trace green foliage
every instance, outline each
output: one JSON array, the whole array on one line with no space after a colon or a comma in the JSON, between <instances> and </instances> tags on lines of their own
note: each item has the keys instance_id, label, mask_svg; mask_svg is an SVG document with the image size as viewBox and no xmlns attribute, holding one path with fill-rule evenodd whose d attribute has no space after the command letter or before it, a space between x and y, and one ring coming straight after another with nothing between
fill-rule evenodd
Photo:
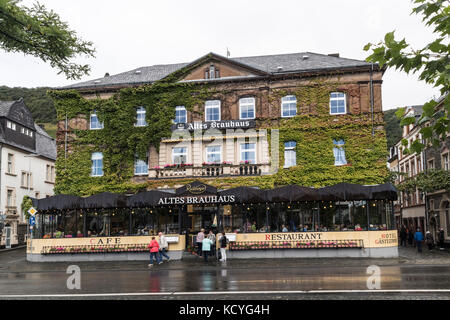
<instances>
[{"instance_id":1,"label":"green foliage","mask_svg":"<svg viewBox=\"0 0 450 320\"><path fill-rule=\"evenodd\" d=\"M152 84L133 88L122 89L111 98L86 100L76 90L60 91L49 91L49 95L54 99L58 119L87 117L95 109L100 121L104 121L104 130L72 130L76 138L70 142L69 152L65 158L63 150L59 149L56 167L58 173L54 192L82 195L88 195L104 191L119 192L136 192L144 189L192 182L198 178L189 178L170 180L151 180L144 183L133 183L135 153L142 159L151 145L157 149L162 139L171 136L170 126L175 114L175 105L185 105L187 109L193 111L195 105L203 105L205 100L223 93L214 91L210 86L188 83L174 83L163 81ZM300 110L308 110L309 114L300 114L293 118L277 120L257 119L258 127L268 130L269 140L273 129L279 129L280 166L279 171L272 175L244 177L229 177L210 179L199 179L223 189L243 185L265 188L272 188L279 185L296 184L317 187L330 185L340 182L367 184L384 183L388 177L388 171L385 163L386 157L386 138L383 130L375 130L375 134L372 138L372 123L370 114L330 116L328 110L329 92L336 89L336 83L330 83L323 79L289 92L297 96ZM297 142L297 166L284 169L284 142L293 140ZM338 167L334 165L333 139L344 139L348 165ZM97 151L103 152L104 175L100 177L91 177L91 153ZM146 107L147 127L134 127L137 106ZM279 108L280 97L288 93L284 90L273 90L270 103ZM375 126L383 126L382 114L376 114Z\"/></svg>"},{"instance_id":2,"label":"green foliage","mask_svg":"<svg viewBox=\"0 0 450 320\"><path fill-rule=\"evenodd\" d=\"M439 143L439 140L445 139L447 132L450 132L450 121L448 118L448 112L450 109L450 99L448 94L450 87L450 60L449 56L450 46L448 39L450 32L450 8L448 0L414 0L416 7L414 7L412 13L422 15L426 26L432 27L436 38L421 49L411 49L405 39L399 41L395 39L394 32L387 33L383 41L376 44L369 43L363 49L367 51L372 49L372 53L367 60L398 69L408 73L420 73L418 78L440 89L443 96L447 95L443 103L445 112L443 113L435 109L436 101L431 100L424 105L424 112L418 124L421 124L431 119L431 127L434 134L427 134L428 137L426 143L431 142L435 145ZM420 152L426 145L419 142L411 148L413 152ZM408 125L411 119L402 120L402 125ZM402 118L403 114L400 110L398 116Z\"/></svg>"},{"instance_id":3,"label":"green foliage","mask_svg":"<svg viewBox=\"0 0 450 320\"><path fill-rule=\"evenodd\" d=\"M17 100L20 98L23 98L25 103L30 110L36 123L55 123L56 119L56 113L53 101L51 98L46 95L46 93L49 88L42 87L40 88L26 88L18 87L10 88L6 86L0 86L0 100L10 101Z\"/></svg>"},{"instance_id":4,"label":"green foliage","mask_svg":"<svg viewBox=\"0 0 450 320\"><path fill-rule=\"evenodd\" d=\"M401 139L402 135L402 127L401 127L399 118L396 117L396 112L400 109L392 109L384 112L384 117L386 133L387 143L387 147L388 149L392 147Z\"/></svg>"},{"instance_id":5,"label":"green foliage","mask_svg":"<svg viewBox=\"0 0 450 320\"><path fill-rule=\"evenodd\" d=\"M450 171L444 170L429 170L426 172L422 172L414 177L410 178L398 185L398 189L402 191L410 192L415 192L416 189L425 192L434 192L440 190L450 191Z\"/></svg>"},{"instance_id":6,"label":"green foliage","mask_svg":"<svg viewBox=\"0 0 450 320\"><path fill-rule=\"evenodd\" d=\"M90 70L89 65L83 65L70 62L70 60L80 55L84 55L94 57L95 50L92 43L84 41L77 37L76 33L68 28L68 24L60 20L60 17L53 10L48 11L43 5L36 3L30 8L19 6L19 0L0 0L0 47L8 52L20 52L37 57L46 62L48 61L52 67L61 70L57 73L64 73L68 79L79 79L84 75L88 74Z\"/></svg>"},{"instance_id":7,"label":"green foliage","mask_svg":"<svg viewBox=\"0 0 450 320\"><path fill-rule=\"evenodd\" d=\"M30 213L29 215L28 211L32 206L32 202L30 197L26 195L25 195L22 200L21 209L24 214L25 218L28 219L30 218Z\"/></svg>"}]
</instances>

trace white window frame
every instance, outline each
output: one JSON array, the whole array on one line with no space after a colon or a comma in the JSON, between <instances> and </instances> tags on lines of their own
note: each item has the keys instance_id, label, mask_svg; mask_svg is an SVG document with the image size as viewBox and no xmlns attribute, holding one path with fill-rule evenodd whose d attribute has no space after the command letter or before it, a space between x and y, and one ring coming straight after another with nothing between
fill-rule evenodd
<instances>
[{"instance_id":1,"label":"white window frame","mask_svg":"<svg viewBox=\"0 0 450 320\"><path fill-rule=\"evenodd\" d=\"M345 140L341 139L337 140L333 139L333 152L335 159L335 161L334 165L336 166L340 166L347 165L348 163L346 156L344 147L345 145ZM337 149L338 152L343 152L344 156L345 163L341 163L337 164L336 161L336 155L334 154L334 150ZM344 143L338 143L342 141Z\"/></svg>"},{"instance_id":2,"label":"white window frame","mask_svg":"<svg viewBox=\"0 0 450 320\"><path fill-rule=\"evenodd\" d=\"M447 152L442 155L442 169L448 171L449 169L449 152Z\"/></svg>"},{"instance_id":3,"label":"white window frame","mask_svg":"<svg viewBox=\"0 0 450 320\"><path fill-rule=\"evenodd\" d=\"M6 121L7 125L7 128L12 129L12 122L8 121Z\"/></svg>"},{"instance_id":4,"label":"white window frame","mask_svg":"<svg viewBox=\"0 0 450 320\"><path fill-rule=\"evenodd\" d=\"M135 159L134 172L135 175L148 175L148 158L145 160L139 159ZM137 169L140 168L144 168L145 166L145 172L137 172Z\"/></svg>"},{"instance_id":5,"label":"white window frame","mask_svg":"<svg viewBox=\"0 0 450 320\"><path fill-rule=\"evenodd\" d=\"M172 163L175 164L181 164L184 162L179 162L179 163L175 161L175 159L178 155L178 157L184 156L185 158L185 162L183 163L187 163L187 159L188 147L173 147L172 150ZM185 151L183 152L176 152L177 150L175 149L182 149Z\"/></svg>"},{"instance_id":6,"label":"white window frame","mask_svg":"<svg viewBox=\"0 0 450 320\"><path fill-rule=\"evenodd\" d=\"M289 118L293 117L297 115L297 99L295 95L287 95L281 98L281 117L284 118ZM293 115L284 115L284 111L285 107L289 107L289 110L291 110L291 106L289 105L293 104L294 100L287 100L293 98L295 99L295 114Z\"/></svg>"},{"instance_id":7,"label":"white window frame","mask_svg":"<svg viewBox=\"0 0 450 320\"><path fill-rule=\"evenodd\" d=\"M254 159L255 157L254 163L249 162L252 164L256 164L257 162L257 156L256 147L256 143L252 143L248 142L249 143L241 143L240 146L240 162L247 161L249 160L243 159L243 152L249 152L253 151L255 155ZM253 148L249 149L244 149L242 148L246 145L253 145Z\"/></svg>"},{"instance_id":8,"label":"white window frame","mask_svg":"<svg viewBox=\"0 0 450 320\"><path fill-rule=\"evenodd\" d=\"M174 123L178 124L179 123L187 123L187 111L185 107L186 106L176 106L175 111L175 116ZM184 111L184 117L185 121L184 122L182 121L177 121L177 111Z\"/></svg>"},{"instance_id":9,"label":"white window frame","mask_svg":"<svg viewBox=\"0 0 450 320\"><path fill-rule=\"evenodd\" d=\"M207 146L205 152L206 150L206 162L209 163L221 163L222 161L222 147L219 145L210 145L212 146ZM219 160L217 161L209 161L208 156L214 154L219 154ZM212 148L219 148L219 150L211 151L209 150Z\"/></svg>"},{"instance_id":10,"label":"white window frame","mask_svg":"<svg viewBox=\"0 0 450 320\"><path fill-rule=\"evenodd\" d=\"M135 126L138 127L143 127L147 126L146 117L146 111L145 107L141 106L138 106L136 110L136 121ZM139 118L140 114L142 116L143 114L143 123L138 121L140 120Z\"/></svg>"},{"instance_id":11,"label":"white window frame","mask_svg":"<svg viewBox=\"0 0 450 320\"><path fill-rule=\"evenodd\" d=\"M206 101L205 102L205 122L220 121L221 121L221 101L219 100L208 100ZM207 110L210 109L215 109L213 108L218 108L219 112L218 113L218 119L210 120L207 119Z\"/></svg>"},{"instance_id":12,"label":"white window frame","mask_svg":"<svg viewBox=\"0 0 450 320\"><path fill-rule=\"evenodd\" d=\"M15 207L16 205L15 189L13 188L8 188L7 186L6 191L6 206L9 207ZM11 196L8 195L10 194Z\"/></svg>"},{"instance_id":13,"label":"white window frame","mask_svg":"<svg viewBox=\"0 0 450 320\"><path fill-rule=\"evenodd\" d=\"M286 141L284 145L284 160L285 158L284 168L288 168L297 165L296 161L296 141ZM291 154L293 152L294 157L293 158L293 162L291 158L287 157L287 154ZM293 146L288 146L288 148L285 144L293 142L295 145ZM288 160L289 158L289 162L288 164Z\"/></svg>"},{"instance_id":14,"label":"white window frame","mask_svg":"<svg viewBox=\"0 0 450 320\"><path fill-rule=\"evenodd\" d=\"M255 119L256 115L255 98L253 97L244 97L246 98L241 98L239 101L239 116L241 120L251 119ZM252 107L253 111L253 117L242 117L242 108L245 107L250 107L248 106ZM252 100L252 102L244 102L244 100ZM247 110L247 115L248 113L248 109Z\"/></svg>"},{"instance_id":15,"label":"white window frame","mask_svg":"<svg viewBox=\"0 0 450 320\"><path fill-rule=\"evenodd\" d=\"M332 92L330 93L329 110L330 115L338 115L347 114L347 103L346 105L347 96L345 92L335 91L337 92ZM331 102L334 101L340 101L343 100L344 102L344 112L340 112L332 113L331 106ZM343 98L341 97L332 97L333 94L343 94ZM336 108L339 109L339 106Z\"/></svg>"},{"instance_id":16,"label":"white window frame","mask_svg":"<svg viewBox=\"0 0 450 320\"><path fill-rule=\"evenodd\" d=\"M91 168L91 176L94 177L100 177L104 175L103 167L103 154L100 152L93 152L91 156L92 165ZM97 168L101 168L101 174L94 174L95 171L98 171L94 169ZM99 160L101 160L101 167L97 166L95 166L96 162L94 162Z\"/></svg>"},{"instance_id":17,"label":"white window frame","mask_svg":"<svg viewBox=\"0 0 450 320\"><path fill-rule=\"evenodd\" d=\"M8 153L7 158L7 173L12 174L14 173L14 169L15 169L14 165L15 155L11 153ZM9 170L10 169L12 170Z\"/></svg>"},{"instance_id":18,"label":"white window frame","mask_svg":"<svg viewBox=\"0 0 450 320\"><path fill-rule=\"evenodd\" d=\"M96 113L96 112L92 113L91 112L90 119L90 130L100 130L104 128L104 126L103 122L100 122L98 117ZM94 116L97 120L98 125L99 123L99 127L97 127L93 128L92 125L92 119Z\"/></svg>"}]
</instances>

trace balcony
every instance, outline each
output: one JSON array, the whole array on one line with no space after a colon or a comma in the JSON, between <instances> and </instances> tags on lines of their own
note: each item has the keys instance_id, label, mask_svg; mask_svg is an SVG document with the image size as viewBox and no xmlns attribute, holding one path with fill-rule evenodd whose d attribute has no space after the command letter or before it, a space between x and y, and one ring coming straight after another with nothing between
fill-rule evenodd
<instances>
[{"instance_id":1,"label":"balcony","mask_svg":"<svg viewBox=\"0 0 450 320\"><path fill-rule=\"evenodd\" d=\"M161 168L154 168L149 170L149 179L170 179L192 177L215 177L238 176L258 176L269 172L270 166L269 164L241 164L237 165L229 164L219 164L215 165L205 165L201 166L183 165Z\"/></svg>"}]
</instances>

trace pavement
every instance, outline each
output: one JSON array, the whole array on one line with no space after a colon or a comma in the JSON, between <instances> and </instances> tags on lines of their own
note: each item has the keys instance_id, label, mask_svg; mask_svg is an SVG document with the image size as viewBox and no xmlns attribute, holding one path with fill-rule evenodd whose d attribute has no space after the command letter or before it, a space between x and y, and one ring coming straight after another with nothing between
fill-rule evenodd
<instances>
[{"instance_id":1,"label":"pavement","mask_svg":"<svg viewBox=\"0 0 450 320\"><path fill-rule=\"evenodd\" d=\"M435 250L430 252L425 247L422 253L417 253L414 247L400 247L398 258L382 259L343 258L291 259L267 259L229 260L224 263L212 260L205 263L202 258L187 254L180 261L171 261L149 268L147 261L93 262L80 262L75 264L81 269L81 290L68 290L67 283L68 278L67 267L75 263L56 262L38 263L27 262L25 258L25 248L0 252L0 299L152 299L165 300L194 299L203 300L207 294L209 299L225 300L230 299L244 300L253 299L309 300L322 299L350 300L383 299L421 299L450 300L450 252ZM368 266L377 266L380 271L379 287L374 290L368 290Z\"/></svg>"}]
</instances>

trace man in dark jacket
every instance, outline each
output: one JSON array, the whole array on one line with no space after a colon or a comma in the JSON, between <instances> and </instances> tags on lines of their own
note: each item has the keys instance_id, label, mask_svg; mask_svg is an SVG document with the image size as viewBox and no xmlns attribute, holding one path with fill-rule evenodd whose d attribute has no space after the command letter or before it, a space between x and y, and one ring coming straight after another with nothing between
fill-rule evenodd
<instances>
[{"instance_id":1,"label":"man in dark jacket","mask_svg":"<svg viewBox=\"0 0 450 320\"><path fill-rule=\"evenodd\" d=\"M439 232L438 237L439 242L440 250L444 250L444 243L445 237L443 228L441 227Z\"/></svg>"},{"instance_id":2,"label":"man in dark jacket","mask_svg":"<svg viewBox=\"0 0 450 320\"><path fill-rule=\"evenodd\" d=\"M425 236L425 240L427 245L429 249L429 251L431 251L434 245L434 240L432 235L430 231L427 231Z\"/></svg>"},{"instance_id":3,"label":"man in dark jacket","mask_svg":"<svg viewBox=\"0 0 450 320\"><path fill-rule=\"evenodd\" d=\"M420 229L419 227L414 235L414 239L417 245L418 251L420 254L422 251L422 241L424 240L424 236L422 232L421 233Z\"/></svg>"},{"instance_id":4,"label":"man in dark jacket","mask_svg":"<svg viewBox=\"0 0 450 320\"><path fill-rule=\"evenodd\" d=\"M408 244L411 246L413 246L414 234L413 230L411 229L413 228L409 228L408 231Z\"/></svg>"},{"instance_id":5,"label":"man in dark jacket","mask_svg":"<svg viewBox=\"0 0 450 320\"><path fill-rule=\"evenodd\" d=\"M405 226L403 225L400 231L400 245L406 247L406 244L407 234Z\"/></svg>"}]
</instances>

